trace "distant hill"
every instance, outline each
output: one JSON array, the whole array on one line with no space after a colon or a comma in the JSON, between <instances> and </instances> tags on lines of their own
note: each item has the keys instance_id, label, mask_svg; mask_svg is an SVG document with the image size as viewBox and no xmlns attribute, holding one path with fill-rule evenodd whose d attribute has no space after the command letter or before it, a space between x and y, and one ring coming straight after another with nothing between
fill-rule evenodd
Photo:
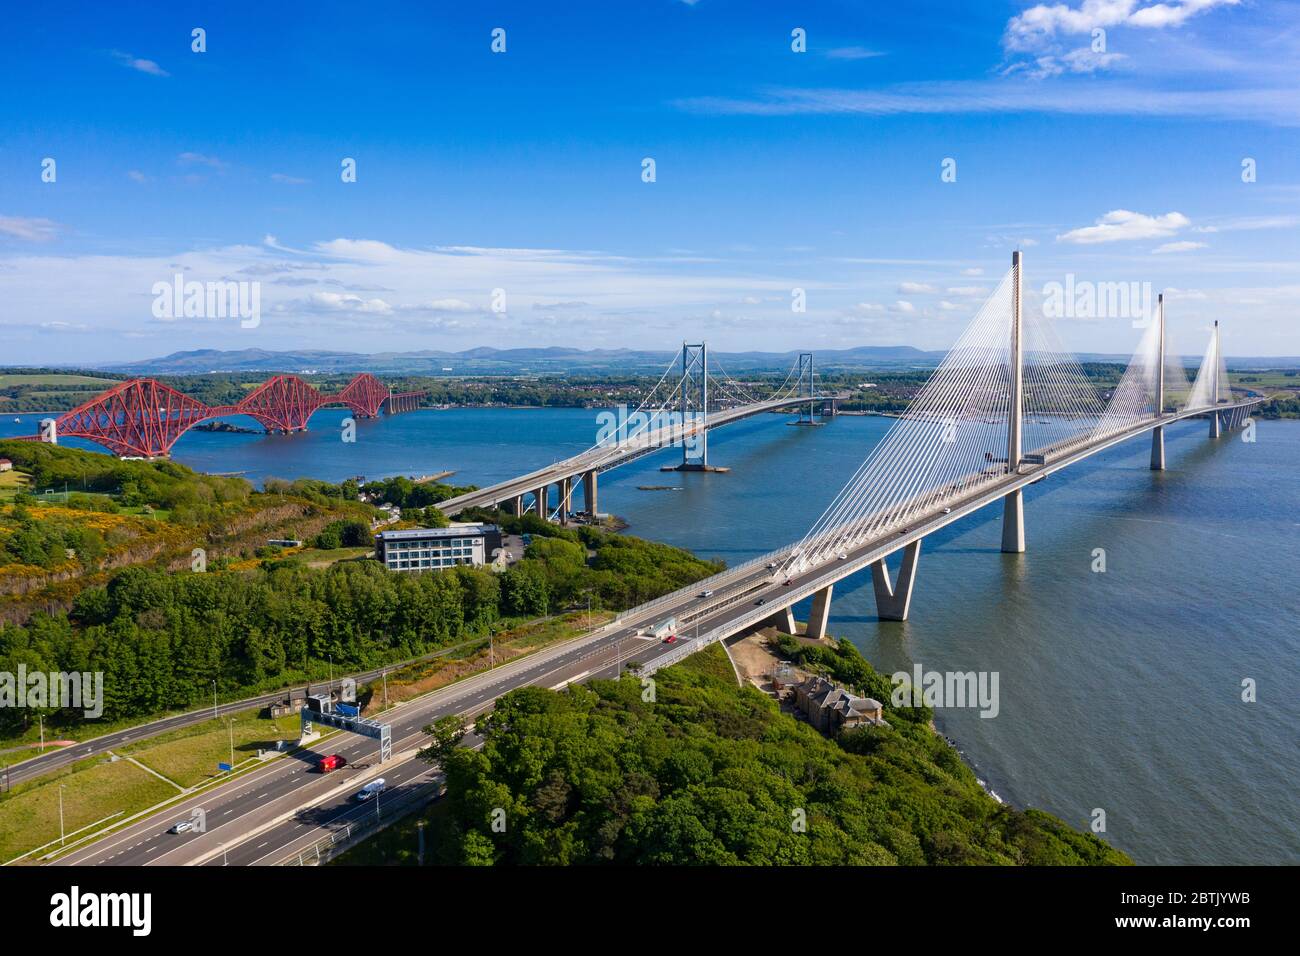
<instances>
[{"instance_id":1,"label":"distant hill","mask_svg":"<svg viewBox=\"0 0 1300 956\"><path fill-rule=\"evenodd\" d=\"M583 349L564 347L503 349L479 347L456 352L429 350L406 352L357 353L316 350L273 351L250 349L226 351L207 349L178 352L159 358L126 363L108 363L91 367L124 374L196 374L212 372L374 372L434 375L449 374L556 374L570 372L600 373L661 371L676 353L628 349ZM943 357L943 352L928 352L905 346L824 350L815 354L818 368L865 368L932 367ZM799 352L751 352L712 352L730 373L784 370L794 363Z\"/></svg>"},{"instance_id":2,"label":"distant hill","mask_svg":"<svg viewBox=\"0 0 1300 956\"><path fill-rule=\"evenodd\" d=\"M456 352L433 350L367 353L314 350L270 351L261 349L223 350L206 349L178 352L159 358L127 363L109 363L85 367L129 375L171 375L225 372L348 373L366 371L375 373L437 375L650 373L662 371L675 354L667 351L620 349L584 349L565 347L503 349L479 347ZM820 370L929 368L941 361L946 352L921 350L908 346L864 346L816 351L815 363ZM714 352L710 354L731 374L779 371L790 368L799 352ZM1231 369L1300 367L1300 357L1246 357L1228 358ZM1127 363L1129 355L1084 353L1077 356L1081 361ZM1189 366L1199 362L1199 356L1185 358Z\"/></svg>"}]
</instances>

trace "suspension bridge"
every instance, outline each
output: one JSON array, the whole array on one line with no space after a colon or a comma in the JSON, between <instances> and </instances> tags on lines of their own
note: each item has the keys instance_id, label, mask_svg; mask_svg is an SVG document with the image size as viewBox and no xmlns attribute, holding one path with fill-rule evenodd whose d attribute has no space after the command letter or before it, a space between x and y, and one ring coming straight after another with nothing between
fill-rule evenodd
<instances>
[{"instance_id":1,"label":"suspension bridge","mask_svg":"<svg viewBox=\"0 0 1300 956\"><path fill-rule=\"evenodd\" d=\"M30 439L56 443L60 437L79 437L99 444L120 457L157 458L166 456L183 433L206 420L232 415L249 415L269 432L286 434L305 430L312 414L325 405L346 405L358 418L375 418L385 406L389 414L416 409L423 392L394 392L373 375L362 372L336 393L321 392L295 375L277 375L255 389L236 404L211 406L153 379L132 379L123 382L56 418L43 420L40 433Z\"/></svg>"},{"instance_id":2,"label":"suspension bridge","mask_svg":"<svg viewBox=\"0 0 1300 956\"><path fill-rule=\"evenodd\" d=\"M758 414L789 408L798 409L799 419L789 424L816 424L820 410L834 416L837 401L846 395L819 391L812 352L799 353L782 382L771 391L755 396L750 386L736 380L709 357L707 343L683 343L679 363L676 355L649 393L631 414L602 412L609 420L591 448L533 472L441 502L438 507L450 516L473 507L506 508L517 516L531 512L545 519L567 523L574 509L577 489L581 486L585 513L598 515L598 475L664 448L681 446L682 462L667 471L722 471L708 462L708 432ZM555 504L551 500L551 487L556 489Z\"/></svg>"},{"instance_id":3,"label":"suspension bridge","mask_svg":"<svg viewBox=\"0 0 1300 956\"><path fill-rule=\"evenodd\" d=\"M1012 266L932 376L801 540L628 612L640 619L675 618L682 641L647 651L643 673L672 663L715 641L768 624L797 634L793 606L812 599L805 635L824 636L836 583L869 569L880 620L904 621L909 615L924 537L990 505L1002 507L1001 551L1015 554L1026 550L1024 487L1125 441L1151 433L1151 470L1165 469L1165 429L1191 417L1206 420L1211 441L1247 423L1249 410L1263 400L1258 397L1235 398L1229 385L1216 321L1194 380L1189 381L1181 359L1169 359L1163 295L1148 321L1137 351L1113 389L1099 389L1060 346L1049 323L1022 310L1021 257L1017 251ZM891 575L885 559L902 552L896 575Z\"/></svg>"}]
</instances>

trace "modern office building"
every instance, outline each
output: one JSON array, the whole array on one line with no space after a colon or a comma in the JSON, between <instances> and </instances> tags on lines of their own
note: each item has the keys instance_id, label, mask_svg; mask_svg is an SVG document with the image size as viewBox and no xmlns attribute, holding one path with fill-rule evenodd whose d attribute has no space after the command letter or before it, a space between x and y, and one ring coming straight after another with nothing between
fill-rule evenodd
<instances>
[{"instance_id":1,"label":"modern office building","mask_svg":"<svg viewBox=\"0 0 1300 956\"><path fill-rule=\"evenodd\" d=\"M375 535L375 555L389 570L400 571L436 570L461 565L481 566L492 560L494 552L501 547L502 537L498 526L490 524L462 524L445 528L384 531Z\"/></svg>"}]
</instances>

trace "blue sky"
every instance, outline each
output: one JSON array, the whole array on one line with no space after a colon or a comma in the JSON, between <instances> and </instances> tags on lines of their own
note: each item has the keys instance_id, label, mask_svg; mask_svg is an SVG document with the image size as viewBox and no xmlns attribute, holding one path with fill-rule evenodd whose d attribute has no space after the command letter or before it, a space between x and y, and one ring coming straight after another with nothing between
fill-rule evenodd
<instances>
[{"instance_id":1,"label":"blue sky","mask_svg":"<svg viewBox=\"0 0 1300 956\"><path fill-rule=\"evenodd\" d=\"M1021 246L1031 307L1044 283L1145 281L1168 291L1171 332L1181 351L1199 354L1208 322L1221 318L1229 354L1300 354L1296 304L1300 290L1300 4L1259 0L1066 0L1048 5L1022 2L789 3L651 0L602 4L72 3L58 16L32 5L8 8L0 119L0 281L5 364L60 364L149 357L185 348L322 348L364 351L560 345L663 347L704 336L717 350L950 345ZM261 316L253 328L227 318L157 317L152 287L180 272L188 282L257 281ZM1137 343L1130 319L1064 319L1060 337L1075 350L1124 352ZM357 160L357 182L340 182L342 158ZM791 289L806 289L807 312L791 312ZM191 52L192 28L206 30L207 52ZM506 30L505 53L490 50L495 27ZM956 160L956 182L941 182L941 163ZM644 158L655 159L656 182L641 181ZM1244 158L1256 161L1256 181L1242 182ZM806 52L792 50L793 29L806 31ZM491 310L493 290L505 290L505 313ZM45 158L55 159L55 182L41 180Z\"/></svg>"}]
</instances>

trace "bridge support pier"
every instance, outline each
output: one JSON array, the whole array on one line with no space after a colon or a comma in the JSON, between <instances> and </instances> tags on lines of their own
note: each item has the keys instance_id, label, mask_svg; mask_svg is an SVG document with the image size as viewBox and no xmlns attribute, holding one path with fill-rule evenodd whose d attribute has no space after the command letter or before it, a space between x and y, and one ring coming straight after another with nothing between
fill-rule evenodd
<instances>
[{"instance_id":1,"label":"bridge support pier","mask_svg":"<svg viewBox=\"0 0 1300 956\"><path fill-rule=\"evenodd\" d=\"M584 500L585 508L593 520L598 512L598 505L597 500L598 490L597 486L598 480L597 472L593 470L582 475Z\"/></svg>"},{"instance_id":2,"label":"bridge support pier","mask_svg":"<svg viewBox=\"0 0 1300 956\"><path fill-rule=\"evenodd\" d=\"M834 585L832 584L817 592L813 597L812 607L805 633L806 637L820 639L825 637Z\"/></svg>"},{"instance_id":3,"label":"bridge support pier","mask_svg":"<svg viewBox=\"0 0 1300 956\"><path fill-rule=\"evenodd\" d=\"M569 516L572 504L571 499L573 492L573 477L564 477L557 484L557 488L559 500L559 524L564 525L569 524Z\"/></svg>"},{"instance_id":4,"label":"bridge support pier","mask_svg":"<svg viewBox=\"0 0 1300 956\"><path fill-rule=\"evenodd\" d=\"M877 615L881 620L896 621L906 621L908 616L921 543L919 539L904 547L902 561L896 583L891 583L889 571L883 558L871 565L873 586L877 605ZM827 592L827 605L830 596Z\"/></svg>"},{"instance_id":5,"label":"bridge support pier","mask_svg":"<svg viewBox=\"0 0 1300 956\"><path fill-rule=\"evenodd\" d=\"M1156 426L1152 432L1151 470L1165 470L1166 466L1164 435L1164 426Z\"/></svg>"},{"instance_id":6,"label":"bridge support pier","mask_svg":"<svg viewBox=\"0 0 1300 956\"><path fill-rule=\"evenodd\" d=\"M534 506L536 515L543 520L547 520L548 516L548 506L547 508L549 490L549 486L543 485L534 492Z\"/></svg>"},{"instance_id":7,"label":"bridge support pier","mask_svg":"<svg viewBox=\"0 0 1300 956\"><path fill-rule=\"evenodd\" d=\"M1018 489L1004 497L1004 509L1001 552L1006 553L1023 553L1026 549L1025 544L1023 502L1023 489Z\"/></svg>"},{"instance_id":8,"label":"bridge support pier","mask_svg":"<svg viewBox=\"0 0 1300 956\"><path fill-rule=\"evenodd\" d=\"M762 626L773 627L783 633L794 635L798 633L797 625L792 608L788 607L774 613L771 617L765 620Z\"/></svg>"},{"instance_id":9,"label":"bridge support pier","mask_svg":"<svg viewBox=\"0 0 1300 956\"><path fill-rule=\"evenodd\" d=\"M509 503L510 513L515 517L520 517L524 514L523 499L523 495L519 495L512 498Z\"/></svg>"},{"instance_id":10,"label":"bridge support pier","mask_svg":"<svg viewBox=\"0 0 1300 956\"><path fill-rule=\"evenodd\" d=\"M1221 438L1222 428L1222 423L1220 413L1216 411L1210 414L1210 423L1209 436L1212 441Z\"/></svg>"}]
</instances>

